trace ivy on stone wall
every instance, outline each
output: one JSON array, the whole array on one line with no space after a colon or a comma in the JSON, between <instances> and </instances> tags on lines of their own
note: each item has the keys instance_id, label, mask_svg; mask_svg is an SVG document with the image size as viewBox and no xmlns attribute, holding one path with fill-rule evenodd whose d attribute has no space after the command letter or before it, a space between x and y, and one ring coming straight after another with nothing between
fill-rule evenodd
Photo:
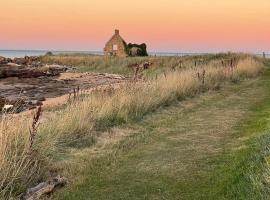
<instances>
[{"instance_id":1,"label":"ivy on stone wall","mask_svg":"<svg viewBox=\"0 0 270 200\"><path fill-rule=\"evenodd\" d=\"M126 47L126 51L129 56L148 56L147 49L147 47L145 43L139 44L135 44L129 43Z\"/></svg>"}]
</instances>

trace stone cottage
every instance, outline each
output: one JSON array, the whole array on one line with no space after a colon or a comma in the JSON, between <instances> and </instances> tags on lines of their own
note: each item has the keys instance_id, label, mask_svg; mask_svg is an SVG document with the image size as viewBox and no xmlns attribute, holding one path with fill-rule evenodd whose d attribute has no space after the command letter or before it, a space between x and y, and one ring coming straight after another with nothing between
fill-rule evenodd
<instances>
[{"instance_id":1,"label":"stone cottage","mask_svg":"<svg viewBox=\"0 0 270 200\"><path fill-rule=\"evenodd\" d=\"M124 57L128 56L127 51L127 45L123 38L120 36L119 31L120 30L115 30L115 34L112 37L106 44L104 50L104 54L107 56L113 56Z\"/></svg>"}]
</instances>

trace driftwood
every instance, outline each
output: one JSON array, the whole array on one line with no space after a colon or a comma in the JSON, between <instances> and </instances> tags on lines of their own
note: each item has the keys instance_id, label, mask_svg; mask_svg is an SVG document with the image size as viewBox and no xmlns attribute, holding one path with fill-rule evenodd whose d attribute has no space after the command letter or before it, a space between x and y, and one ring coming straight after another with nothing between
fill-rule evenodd
<instances>
[{"instance_id":1,"label":"driftwood","mask_svg":"<svg viewBox=\"0 0 270 200\"><path fill-rule=\"evenodd\" d=\"M21 196L20 200L37 200L41 198L42 196L47 195L53 192L56 188L56 187L60 187L64 186L67 182L66 178L58 176L54 178L53 179L46 182L41 183L35 187L28 189L26 193Z\"/></svg>"}]
</instances>

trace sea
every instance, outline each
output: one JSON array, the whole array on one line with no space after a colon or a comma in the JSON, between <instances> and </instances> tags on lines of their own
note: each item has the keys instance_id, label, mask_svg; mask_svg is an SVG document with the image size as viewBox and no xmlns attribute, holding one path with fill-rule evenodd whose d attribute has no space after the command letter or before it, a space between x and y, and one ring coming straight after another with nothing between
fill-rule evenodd
<instances>
[{"instance_id":1,"label":"sea","mask_svg":"<svg viewBox=\"0 0 270 200\"><path fill-rule=\"evenodd\" d=\"M55 55L62 54L79 54L104 55L102 51L59 51L41 50L0 50L0 56L2 56L8 58L13 58L17 57L18 58L28 56L40 56L44 55L48 52L50 51L51 52ZM149 55L152 56L181 56L192 55L196 55L209 54L207 53L188 53L170 52L149 52ZM270 54L266 54L266 58L270 58ZM264 55L262 53L260 54L255 54L259 56L260 56Z\"/></svg>"},{"instance_id":2,"label":"sea","mask_svg":"<svg viewBox=\"0 0 270 200\"><path fill-rule=\"evenodd\" d=\"M103 52L99 51L60 51L42 50L0 50L0 56L2 56L8 58L19 58L27 56L40 56L44 55L48 52L52 52L54 55L61 54L88 54L99 55L103 55Z\"/></svg>"}]
</instances>

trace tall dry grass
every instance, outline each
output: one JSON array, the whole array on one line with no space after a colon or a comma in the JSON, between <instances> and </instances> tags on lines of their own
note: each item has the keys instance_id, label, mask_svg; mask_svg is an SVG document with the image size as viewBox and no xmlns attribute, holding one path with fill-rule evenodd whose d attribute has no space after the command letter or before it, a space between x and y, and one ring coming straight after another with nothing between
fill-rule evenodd
<instances>
[{"instance_id":1,"label":"tall dry grass","mask_svg":"<svg viewBox=\"0 0 270 200\"><path fill-rule=\"evenodd\" d=\"M35 149L35 154L29 155L27 149L29 145L29 136L28 127L30 127L29 119L1 118L0 124L0 197L5 198L11 193L17 194L41 177L46 166L44 163L47 162L56 155L61 146L75 139L86 135L94 137L95 129L105 128L138 119L147 113L153 111L161 106L170 104L171 102L193 96L201 92L219 87L219 85L227 81L235 81L245 78L254 77L258 75L262 68L262 64L252 57L246 57L239 61L237 65L233 66L222 66L215 64L209 64L183 69L179 68L174 71L170 69L156 78L143 82L139 82L135 83L131 82L124 85L117 89L112 89L108 91L99 91L90 95L86 95L73 102L45 121L39 128L33 145Z\"/></svg>"},{"instance_id":2,"label":"tall dry grass","mask_svg":"<svg viewBox=\"0 0 270 200\"><path fill-rule=\"evenodd\" d=\"M244 59L250 56L246 54L224 53L218 54L212 54L189 56L183 56L179 57L175 56L169 57L157 57L153 56L145 57L129 57L125 58L111 57L106 57L94 55L78 54L66 54L50 56L46 56L42 57L42 62L45 63L57 64L77 67L78 71L83 72L98 72L115 73L127 75L133 75L133 70L126 67L131 64L137 63L139 64L148 61L152 63L151 69L144 72L147 76L154 76L165 71L169 68L181 69L188 68L196 66L209 65L219 65L223 61L227 61L233 59Z\"/></svg>"},{"instance_id":3,"label":"tall dry grass","mask_svg":"<svg viewBox=\"0 0 270 200\"><path fill-rule=\"evenodd\" d=\"M0 198L7 195L12 192L16 189L15 193L16 192L20 192L24 190L27 185L35 179L35 175L38 170L38 162L37 157L33 157L28 154L29 141L28 134L29 120L25 119L12 118L4 115L0 122Z\"/></svg>"}]
</instances>

